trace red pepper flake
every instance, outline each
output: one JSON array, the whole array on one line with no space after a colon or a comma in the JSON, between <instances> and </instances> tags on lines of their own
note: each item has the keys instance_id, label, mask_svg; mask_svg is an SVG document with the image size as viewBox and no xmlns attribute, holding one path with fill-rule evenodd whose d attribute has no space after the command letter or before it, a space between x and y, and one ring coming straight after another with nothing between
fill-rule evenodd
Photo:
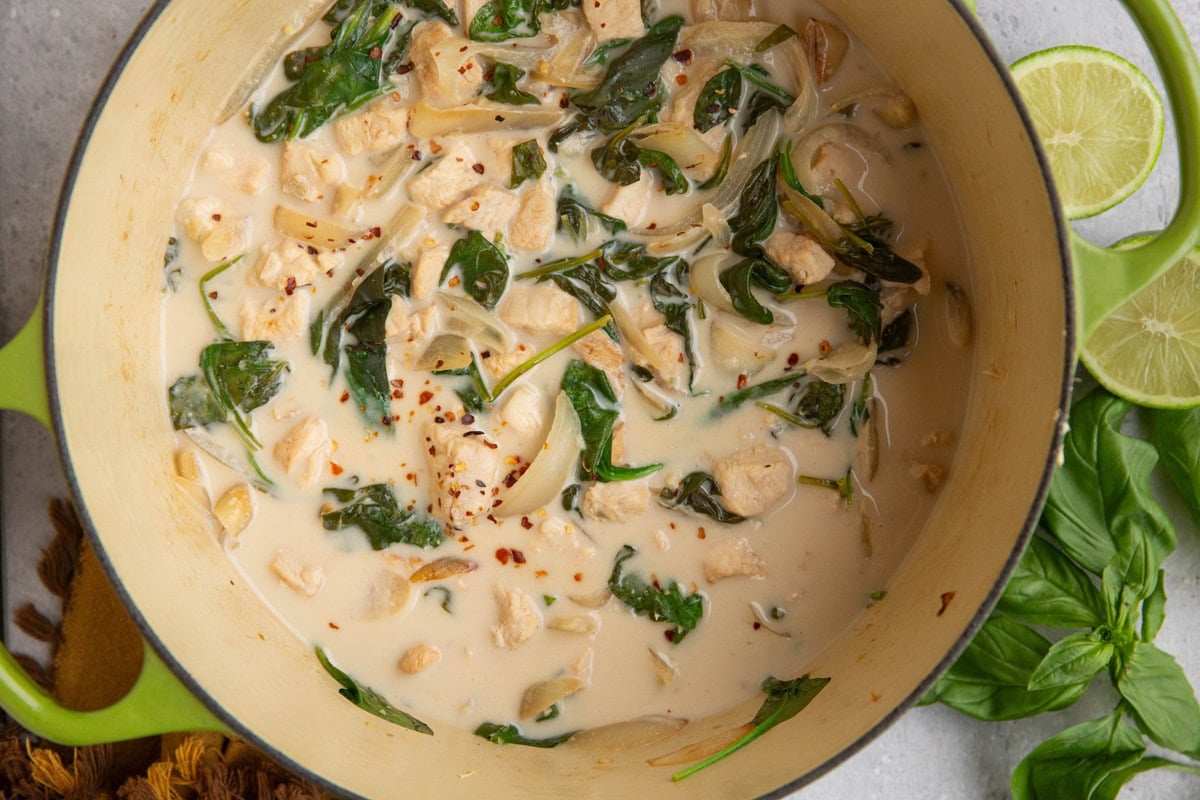
<instances>
[{"instance_id":1,"label":"red pepper flake","mask_svg":"<svg viewBox=\"0 0 1200 800\"><path fill-rule=\"evenodd\" d=\"M528 516L522 516L520 524L524 529L529 530L534 527L533 523L529 520Z\"/></svg>"},{"instance_id":2,"label":"red pepper flake","mask_svg":"<svg viewBox=\"0 0 1200 800\"><path fill-rule=\"evenodd\" d=\"M583 578L582 573L581 573L576 572L573 576L574 581L577 582L582 582Z\"/></svg>"},{"instance_id":3,"label":"red pepper flake","mask_svg":"<svg viewBox=\"0 0 1200 800\"><path fill-rule=\"evenodd\" d=\"M559 98L559 105L561 109L565 109L569 108L570 102L567 94L565 93Z\"/></svg>"},{"instance_id":4,"label":"red pepper flake","mask_svg":"<svg viewBox=\"0 0 1200 800\"><path fill-rule=\"evenodd\" d=\"M435 416L433 421L437 424L441 424L445 422L446 421L443 417L439 416Z\"/></svg>"},{"instance_id":5,"label":"red pepper flake","mask_svg":"<svg viewBox=\"0 0 1200 800\"><path fill-rule=\"evenodd\" d=\"M476 162L472 167L472 170L478 174L483 175L485 172L485 168L484 164Z\"/></svg>"},{"instance_id":6,"label":"red pepper flake","mask_svg":"<svg viewBox=\"0 0 1200 800\"><path fill-rule=\"evenodd\" d=\"M223 216L219 213L215 213L211 215L211 217L213 221L217 222L221 221L222 217Z\"/></svg>"},{"instance_id":7,"label":"red pepper flake","mask_svg":"<svg viewBox=\"0 0 1200 800\"><path fill-rule=\"evenodd\" d=\"M331 621L327 623L329 627L334 630L340 630L340 627L335 623Z\"/></svg>"},{"instance_id":8,"label":"red pepper flake","mask_svg":"<svg viewBox=\"0 0 1200 800\"><path fill-rule=\"evenodd\" d=\"M511 556L511 554L509 550L505 548L500 548L496 550L495 555L496 559L503 565L507 564Z\"/></svg>"},{"instance_id":9,"label":"red pepper flake","mask_svg":"<svg viewBox=\"0 0 1200 800\"><path fill-rule=\"evenodd\" d=\"M704 527L700 526L698 530L698 538L702 540L706 538L706 531Z\"/></svg>"},{"instance_id":10,"label":"red pepper flake","mask_svg":"<svg viewBox=\"0 0 1200 800\"><path fill-rule=\"evenodd\" d=\"M214 300L218 298L218 292L214 290L208 293L209 298Z\"/></svg>"},{"instance_id":11,"label":"red pepper flake","mask_svg":"<svg viewBox=\"0 0 1200 800\"><path fill-rule=\"evenodd\" d=\"M395 74L400 75L404 75L412 71L414 67L413 62L409 62L404 64L398 65L395 70Z\"/></svg>"},{"instance_id":12,"label":"red pepper flake","mask_svg":"<svg viewBox=\"0 0 1200 800\"><path fill-rule=\"evenodd\" d=\"M535 571L535 577L539 578L548 577L548 572L540 569Z\"/></svg>"},{"instance_id":13,"label":"red pepper flake","mask_svg":"<svg viewBox=\"0 0 1200 800\"><path fill-rule=\"evenodd\" d=\"M391 397L398 400L403 399L404 395L402 391L398 389L394 389L391 394Z\"/></svg>"},{"instance_id":14,"label":"red pepper flake","mask_svg":"<svg viewBox=\"0 0 1200 800\"><path fill-rule=\"evenodd\" d=\"M739 374L737 378L737 389L740 390L744 388L747 384L748 380L748 376L745 374Z\"/></svg>"},{"instance_id":15,"label":"red pepper flake","mask_svg":"<svg viewBox=\"0 0 1200 800\"><path fill-rule=\"evenodd\" d=\"M414 150L410 158L414 161L420 161L422 157L421 150Z\"/></svg>"},{"instance_id":16,"label":"red pepper flake","mask_svg":"<svg viewBox=\"0 0 1200 800\"><path fill-rule=\"evenodd\" d=\"M941 607L937 614L938 617L943 616L950 603L954 598L956 593L952 591L941 594L940 598L941 602Z\"/></svg>"},{"instance_id":17,"label":"red pepper flake","mask_svg":"<svg viewBox=\"0 0 1200 800\"><path fill-rule=\"evenodd\" d=\"M463 415L461 422L466 425L470 425L474 424L475 420L474 415L468 412Z\"/></svg>"},{"instance_id":18,"label":"red pepper flake","mask_svg":"<svg viewBox=\"0 0 1200 800\"><path fill-rule=\"evenodd\" d=\"M796 353L792 353L788 355L787 364L788 368L791 368L797 366L799 362L799 355Z\"/></svg>"},{"instance_id":19,"label":"red pepper flake","mask_svg":"<svg viewBox=\"0 0 1200 800\"><path fill-rule=\"evenodd\" d=\"M390 383L393 387L398 388L403 388L404 384L404 380L401 378L391 379Z\"/></svg>"},{"instance_id":20,"label":"red pepper flake","mask_svg":"<svg viewBox=\"0 0 1200 800\"><path fill-rule=\"evenodd\" d=\"M317 228L319 224L315 221L307 221L304 223L306 227L313 228Z\"/></svg>"},{"instance_id":21,"label":"red pepper flake","mask_svg":"<svg viewBox=\"0 0 1200 800\"><path fill-rule=\"evenodd\" d=\"M650 230L654 230L658 227L656 222L651 222L648 226L649 231Z\"/></svg>"},{"instance_id":22,"label":"red pepper flake","mask_svg":"<svg viewBox=\"0 0 1200 800\"><path fill-rule=\"evenodd\" d=\"M345 469L335 462L330 461L330 467L331 473L335 476L342 475Z\"/></svg>"},{"instance_id":23,"label":"red pepper flake","mask_svg":"<svg viewBox=\"0 0 1200 800\"><path fill-rule=\"evenodd\" d=\"M493 118L498 122L503 122L505 121L505 117L499 114L498 114Z\"/></svg>"},{"instance_id":24,"label":"red pepper flake","mask_svg":"<svg viewBox=\"0 0 1200 800\"><path fill-rule=\"evenodd\" d=\"M418 400L419 404L423 405L433 399L434 396L432 392L428 391L422 391L419 396Z\"/></svg>"},{"instance_id":25,"label":"red pepper flake","mask_svg":"<svg viewBox=\"0 0 1200 800\"><path fill-rule=\"evenodd\" d=\"M676 637L675 630L669 629L664 632L664 636L668 642L674 643Z\"/></svg>"},{"instance_id":26,"label":"red pepper flake","mask_svg":"<svg viewBox=\"0 0 1200 800\"><path fill-rule=\"evenodd\" d=\"M526 558L521 550L513 549L511 552L514 563L520 565L526 563Z\"/></svg>"},{"instance_id":27,"label":"red pepper flake","mask_svg":"<svg viewBox=\"0 0 1200 800\"><path fill-rule=\"evenodd\" d=\"M290 275L287 279L285 287L285 292L288 296L292 296L295 291L297 287L297 283L295 278Z\"/></svg>"},{"instance_id":28,"label":"red pepper flake","mask_svg":"<svg viewBox=\"0 0 1200 800\"><path fill-rule=\"evenodd\" d=\"M761 623L760 623L756 621L753 624L753 629L757 631L761 629Z\"/></svg>"},{"instance_id":29,"label":"red pepper flake","mask_svg":"<svg viewBox=\"0 0 1200 800\"><path fill-rule=\"evenodd\" d=\"M693 52L689 49L683 49L673 53L672 57L677 63L686 64L692 62Z\"/></svg>"},{"instance_id":30,"label":"red pepper flake","mask_svg":"<svg viewBox=\"0 0 1200 800\"><path fill-rule=\"evenodd\" d=\"M683 86L688 83L688 76L684 74L680 74L675 77L675 81L678 85Z\"/></svg>"},{"instance_id":31,"label":"red pepper flake","mask_svg":"<svg viewBox=\"0 0 1200 800\"><path fill-rule=\"evenodd\" d=\"M828 340L821 340L819 344L818 349L821 355L828 355L832 351L832 347Z\"/></svg>"},{"instance_id":32,"label":"red pepper flake","mask_svg":"<svg viewBox=\"0 0 1200 800\"><path fill-rule=\"evenodd\" d=\"M374 60L379 60L382 56L382 48L379 46L375 46L370 49L369 53L369 57Z\"/></svg>"},{"instance_id":33,"label":"red pepper flake","mask_svg":"<svg viewBox=\"0 0 1200 800\"><path fill-rule=\"evenodd\" d=\"M338 401L343 403L347 402L350 397L349 391L344 390Z\"/></svg>"}]
</instances>

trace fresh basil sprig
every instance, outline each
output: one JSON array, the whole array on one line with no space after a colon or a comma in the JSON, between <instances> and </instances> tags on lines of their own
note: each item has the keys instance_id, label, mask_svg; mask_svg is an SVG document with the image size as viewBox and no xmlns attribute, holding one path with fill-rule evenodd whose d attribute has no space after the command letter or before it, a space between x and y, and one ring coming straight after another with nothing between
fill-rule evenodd
<instances>
[{"instance_id":1,"label":"fresh basil sprig","mask_svg":"<svg viewBox=\"0 0 1200 800\"><path fill-rule=\"evenodd\" d=\"M1157 410L1147 411L1145 418L1150 431L1150 439L1161 456L1163 469L1186 501L1196 523L1200 527L1200 432L1200 407L1184 410Z\"/></svg>"}]
</instances>

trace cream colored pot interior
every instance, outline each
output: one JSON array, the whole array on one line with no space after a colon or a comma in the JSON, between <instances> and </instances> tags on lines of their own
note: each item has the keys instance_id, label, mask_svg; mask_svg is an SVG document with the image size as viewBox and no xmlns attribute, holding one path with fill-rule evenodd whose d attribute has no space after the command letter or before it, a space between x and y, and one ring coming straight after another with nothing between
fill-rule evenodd
<instances>
[{"instance_id":1,"label":"cream colored pot interior","mask_svg":"<svg viewBox=\"0 0 1200 800\"><path fill-rule=\"evenodd\" d=\"M804 712L738 755L677 785L669 781L670 768L649 768L643 760L752 717L760 700L752 699L723 719L691 723L674 742L616 753L500 747L432 719L437 736L419 736L364 714L341 698L306 646L276 619L234 572L228 558L176 492L159 349L163 250L173 211L199 147L252 54L297 12L297 0L177 0L162 13L127 66L100 118L74 185L52 289L53 359L64 444L85 509L109 564L166 658L218 713L266 747L337 786L365 796L622 797L653 791L656 796L760 796L812 772L855 745L914 693L961 640L1012 556L1052 458L1067 348L1062 253L1050 200L1034 151L1004 83L958 12L944 0L838 2L836 11L915 99L960 204L973 262L976 362L961 449L932 520L889 589L888 600L864 612L854 627L808 668L833 682Z\"/></svg>"}]
</instances>

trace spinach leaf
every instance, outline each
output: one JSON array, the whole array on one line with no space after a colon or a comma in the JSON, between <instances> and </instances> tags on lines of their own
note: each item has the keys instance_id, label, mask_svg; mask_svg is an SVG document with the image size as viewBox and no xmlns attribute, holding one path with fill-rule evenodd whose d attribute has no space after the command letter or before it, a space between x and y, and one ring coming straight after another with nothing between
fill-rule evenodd
<instances>
[{"instance_id":1,"label":"spinach leaf","mask_svg":"<svg viewBox=\"0 0 1200 800\"><path fill-rule=\"evenodd\" d=\"M796 101L796 97L773 82L767 70L760 65L754 64L747 66L741 65L731 61L726 61L727 65L737 70L743 78L754 86L762 93L770 97L781 107L785 109L790 106Z\"/></svg>"},{"instance_id":2,"label":"spinach leaf","mask_svg":"<svg viewBox=\"0 0 1200 800\"><path fill-rule=\"evenodd\" d=\"M652 172L657 172L667 195L686 193L690 188L690 183L677 162L670 156L664 152L646 149L639 149L638 162L643 168Z\"/></svg>"},{"instance_id":3,"label":"spinach leaf","mask_svg":"<svg viewBox=\"0 0 1200 800\"><path fill-rule=\"evenodd\" d=\"M645 245L629 241L614 240L605 244L601 253L599 264L607 277L615 281L642 280L662 273L675 265L683 263L678 256L655 257L648 254ZM686 279L682 285L687 286Z\"/></svg>"},{"instance_id":4,"label":"spinach leaf","mask_svg":"<svg viewBox=\"0 0 1200 800\"><path fill-rule=\"evenodd\" d=\"M813 379L800 390L793 392L791 399L794 416L799 420L802 427L820 429L826 436L830 436L845 406L846 386L841 384L831 384L818 379Z\"/></svg>"},{"instance_id":5,"label":"spinach leaf","mask_svg":"<svg viewBox=\"0 0 1200 800\"><path fill-rule=\"evenodd\" d=\"M613 51L624 47L629 44L632 40L627 38L621 38L599 43L583 63L588 64L603 65L607 63L609 57Z\"/></svg>"},{"instance_id":6,"label":"spinach leaf","mask_svg":"<svg viewBox=\"0 0 1200 800\"><path fill-rule=\"evenodd\" d=\"M704 86L697 98L693 114L693 126L702 133L724 123L736 113L740 105L742 89L742 77L735 67L729 67L715 74Z\"/></svg>"},{"instance_id":7,"label":"spinach leaf","mask_svg":"<svg viewBox=\"0 0 1200 800\"><path fill-rule=\"evenodd\" d=\"M345 377L351 396L363 415L373 426L387 428L393 423L390 412L391 390L387 375L386 345L381 341L364 344L347 345L345 349L346 361Z\"/></svg>"},{"instance_id":8,"label":"spinach leaf","mask_svg":"<svg viewBox=\"0 0 1200 800\"><path fill-rule=\"evenodd\" d=\"M828 287L826 294L828 305L832 308L845 308L848 312L851 328L863 343L868 345L880 340L882 332L881 316L882 304L879 290L854 281L840 281Z\"/></svg>"},{"instance_id":9,"label":"spinach leaf","mask_svg":"<svg viewBox=\"0 0 1200 800\"><path fill-rule=\"evenodd\" d=\"M1100 626L1105 620L1104 603L1094 584L1084 571L1046 539L1035 536L1020 560L997 606L999 611L1033 624L1071 628Z\"/></svg>"},{"instance_id":10,"label":"spinach leaf","mask_svg":"<svg viewBox=\"0 0 1200 800\"><path fill-rule=\"evenodd\" d=\"M513 105L536 105L541 103L538 97L517 87L517 81L525 75L525 70L510 64L499 62L492 67L489 79L492 90L486 93L487 98L498 103Z\"/></svg>"},{"instance_id":11,"label":"spinach leaf","mask_svg":"<svg viewBox=\"0 0 1200 800\"><path fill-rule=\"evenodd\" d=\"M912 309L906 309L891 322L883 328L879 340L877 364L890 367L899 365L909 353L909 345L913 323L915 316Z\"/></svg>"},{"instance_id":12,"label":"spinach leaf","mask_svg":"<svg viewBox=\"0 0 1200 800\"><path fill-rule=\"evenodd\" d=\"M281 390L284 372L289 369L288 362L269 358L273 345L267 341L236 342L224 341L209 345L202 350L199 361L201 371L216 401L231 417L235 429L252 450L262 446L250 430L242 412L248 413L270 401Z\"/></svg>"},{"instance_id":13,"label":"spinach leaf","mask_svg":"<svg viewBox=\"0 0 1200 800\"><path fill-rule=\"evenodd\" d=\"M474 731L476 735L496 744L511 744L542 748L552 748L564 743L574 736L579 731L572 731L553 737L538 739L529 738L523 735L518 727L512 724L504 725L497 723L485 722Z\"/></svg>"},{"instance_id":14,"label":"spinach leaf","mask_svg":"<svg viewBox=\"0 0 1200 800\"><path fill-rule=\"evenodd\" d=\"M1141 575L1137 587L1139 599L1153 591L1152 580L1163 560L1175 547L1175 531L1150 492L1149 476L1158 459L1152 445L1120 434L1120 426L1130 410L1130 404L1099 389L1075 404L1070 415L1070 429L1064 445L1063 466L1054 474L1043 519L1060 548L1077 563L1097 576L1120 554L1118 568L1132 579L1135 570Z\"/></svg>"},{"instance_id":15,"label":"spinach leaf","mask_svg":"<svg viewBox=\"0 0 1200 800\"><path fill-rule=\"evenodd\" d=\"M1031 675L1028 687L1031 691L1043 690L1089 683L1096 674L1107 666L1112 659L1115 651L1111 631L1102 627L1095 631L1070 634L1052 645L1046 656Z\"/></svg>"},{"instance_id":16,"label":"spinach leaf","mask_svg":"<svg viewBox=\"0 0 1200 800\"><path fill-rule=\"evenodd\" d=\"M178 290L183 272L182 267L178 262L179 256L179 249L178 240L173 236L168 238L167 244L164 251L163 266L164 286L167 291L173 292Z\"/></svg>"},{"instance_id":17,"label":"spinach leaf","mask_svg":"<svg viewBox=\"0 0 1200 800\"><path fill-rule=\"evenodd\" d=\"M225 422L227 413L217 400L204 377L200 375L190 375L179 379L168 389L168 403L173 426L175 430L206 426L213 423Z\"/></svg>"},{"instance_id":18,"label":"spinach leaf","mask_svg":"<svg viewBox=\"0 0 1200 800\"><path fill-rule=\"evenodd\" d=\"M771 324L774 320L774 314L759 302L751 290L755 285L774 293L784 292L791 287L791 277L788 272L764 259L755 257L745 259L723 270L719 275L720 282L729 294L733 307L740 315L753 322L764 325Z\"/></svg>"},{"instance_id":19,"label":"spinach leaf","mask_svg":"<svg viewBox=\"0 0 1200 800\"><path fill-rule=\"evenodd\" d=\"M786 375L757 384L752 384L719 399L715 413L722 413L736 409L748 401L754 400L774 394L790 386L796 386L804 374L798 373Z\"/></svg>"},{"instance_id":20,"label":"spinach leaf","mask_svg":"<svg viewBox=\"0 0 1200 800\"><path fill-rule=\"evenodd\" d=\"M562 290L576 299L598 319L609 314L608 304L615 299L617 290L597 267L591 264L583 264L567 270L550 274L546 277ZM615 324L610 322L605 327L606 333L615 341L620 340Z\"/></svg>"},{"instance_id":21,"label":"spinach leaf","mask_svg":"<svg viewBox=\"0 0 1200 800\"><path fill-rule=\"evenodd\" d=\"M486 403L491 402L494 398L485 381L479 367L477 360L473 353L469 365L460 369L450 370L434 370L433 375L445 375L462 376L470 378L470 382L465 388L456 390L456 394L463 403L466 411L473 414L479 414L484 408Z\"/></svg>"},{"instance_id":22,"label":"spinach leaf","mask_svg":"<svg viewBox=\"0 0 1200 800\"><path fill-rule=\"evenodd\" d=\"M470 23L468 29L469 38L476 41L489 42L499 42L514 38L522 38L536 36L540 30L540 23L538 17L542 4L541 0L491 0L480 7Z\"/></svg>"},{"instance_id":23,"label":"spinach leaf","mask_svg":"<svg viewBox=\"0 0 1200 800\"><path fill-rule=\"evenodd\" d=\"M743 129L748 131L764 114L773 110L783 114L788 109L788 105L781 102L775 97L768 93L760 91L754 91L746 105L742 120Z\"/></svg>"},{"instance_id":24,"label":"spinach leaf","mask_svg":"<svg viewBox=\"0 0 1200 800\"><path fill-rule=\"evenodd\" d=\"M745 518L726 509L717 498L721 495L720 489L713 475L700 471L689 473L674 489L666 487L660 490L660 504L667 508L676 508L682 506L726 524L737 524L743 522Z\"/></svg>"},{"instance_id":25,"label":"spinach leaf","mask_svg":"<svg viewBox=\"0 0 1200 800\"><path fill-rule=\"evenodd\" d=\"M591 234L593 220L613 235L626 231L626 224L623 220L600 213L579 200L568 187L558 199L557 210L559 220L557 229L567 231L575 241L588 238Z\"/></svg>"},{"instance_id":26,"label":"spinach leaf","mask_svg":"<svg viewBox=\"0 0 1200 800\"><path fill-rule=\"evenodd\" d=\"M322 648L316 647L315 653L319 662L326 672L342 686L339 693L356 706L365 711L384 720L422 734L433 735L434 731L425 723L405 712L392 706L382 695L368 687L359 684L347 674L332 664Z\"/></svg>"},{"instance_id":27,"label":"spinach leaf","mask_svg":"<svg viewBox=\"0 0 1200 800\"><path fill-rule=\"evenodd\" d=\"M331 42L309 58L298 81L280 93L263 108L251 110L250 122L259 141L268 142L306 137L334 117L355 109L392 88L387 76L388 66L402 58L408 46L412 24L398 24L402 10L398 3L380 3L375 0L360 0L331 32Z\"/></svg>"},{"instance_id":28,"label":"spinach leaf","mask_svg":"<svg viewBox=\"0 0 1200 800\"><path fill-rule=\"evenodd\" d=\"M1147 411L1146 416L1151 440L1158 452L1165 472L1186 501L1196 523L1200 527L1200 433L1200 407L1186 410L1157 410Z\"/></svg>"},{"instance_id":29,"label":"spinach leaf","mask_svg":"<svg viewBox=\"0 0 1200 800\"><path fill-rule=\"evenodd\" d=\"M606 144L591 151L591 159L598 173L611 182L621 185L631 185L640 179L643 168L658 173L667 195L686 193L691 185L676 161L667 154L657 151L642 149L628 137L632 127L615 136Z\"/></svg>"},{"instance_id":30,"label":"spinach leaf","mask_svg":"<svg viewBox=\"0 0 1200 800\"><path fill-rule=\"evenodd\" d=\"M445 541L444 529L441 524L419 513L400 506L390 485L382 482L355 489L325 488L325 492L332 495L345 506L341 509L321 513L325 530L338 530L353 526L359 527L365 534L373 550L380 551L395 543L410 544L427 549L436 548Z\"/></svg>"},{"instance_id":31,"label":"spinach leaf","mask_svg":"<svg viewBox=\"0 0 1200 800\"><path fill-rule=\"evenodd\" d=\"M620 414L616 397L603 371L580 360L572 360L565 370L561 385L580 420L584 446L580 461L580 478L586 480L598 480L602 482L615 482L642 478L662 468L662 464L657 463L639 467L616 467L611 462L611 450L613 426Z\"/></svg>"},{"instance_id":32,"label":"spinach leaf","mask_svg":"<svg viewBox=\"0 0 1200 800\"><path fill-rule=\"evenodd\" d=\"M613 594L637 614L656 622L670 622L675 627L667 632L668 640L677 645L697 626L703 615L704 605L702 596L697 593L684 595L678 583L672 580L666 590L657 588L638 576L624 571L624 562L636 555L637 550L626 543L617 554L608 585Z\"/></svg>"},{"instance_id":33,"label":"spinach leaf","mask_svg":"<svg viewBox=\"0 0 1200 800\"><path fill-rule=\"evenodd\" d=\"M660 72L663 65L673 52L683 20L680 16L669 16L658 22L642 37L631 43L627 49L613 60L600 84L592 90L575 95L571 101L580 113L574 120L551 137L550 148L556 151L558 143L574 133L595 130L608 134L624 130L639 119L648 118L659 110L667 96L666 88L661 85Z\"/></svg>"},{"instance_id":34,"label":"spinach leaf","mask_svg":"<svg viewBox=\"0 0 1200 800\"><path fill-rule=\"evenodd\" d=\"M531 139L519 143L512 148L512 175L509 188L515 189L528 180L537 180L545 173L547 166L543 152L537 140Z\"/></svg>"},{"instance_id":35,"label":"spinach leaf","mask_svg":"<svg viewBox=\"0 0 1200 800\"><path fill-rule=\"evenodd\" d=\"M707 191L715 188L723 182L727 175L732 160L733 142L733 134L727 134L723 141L718 165L713 175L698 187L702 191Z\"/></svg>"},{"instance_id":36,"label":"spinach leaf","mask_svg":"<svg viewBox=\"0 0 1200 800\"><path fill-rule=\"evenodd\" d=\"M777 161L774 156L765 160L755 168L740 195L738 211L729 221L732 238L732 251L740 255L757 258L762 257L763 249L761 245L773 232L777 221L778 205L776 190Z\"/></svg>"},{"instance_id":37,"label":"spinach leaf","mask_svg":"<svg viewBox=\"0 0 1200 800\"><path fill-rule=\"evenodd\" d=\"M777 725L792 718L805 708L830 682L831 678L813 678L806 674L797 678L785 681L770 677L766 678L761 686L766 698L750 724L754 727L740 738L720 751L696 764L673 775L671 780L679 781L723 759L756 739Z\"/></svg>"},{"instance_id":38,"label":"spinach leaf","mask_svg":"<svg viewBox=\"0 0 1200 800\"><path fill-rule=\"evenodd\" d=\"M459 268L462 274L464 292L489 310L494 309L504 293L509 274L508 263L503 251L477 231L473 230L453 244L439 281L444 282L454 268Z\"/></svg>"},{"instance_id":39,"label":"spinach leaf","mask_svg":"<svg viewBox=\"0 0 1200 800\"><path fill-rule=\"evenodd\" d=\"M459 25L459 20L455 12L442 0L403 0L405 5L410 8L422 11L429 15L439 17L445 21L448 25L455 26Z\"/></svg>"},{"instance_id":40,"label":"spinach leaf","mask_svg":"<svg viewBox=\"0 0 1200 800\"><path fill-rule=\"evenodd\" d=\"M1028 688L1031 676L1050 650L1051 642L1031 628L1003 616L994 615L988 619L956 662L920 701L920 705L941 702L969 716L986 721L1016 719L1067 707L1079 699L1087 688L1087 682L1035 691Z\"/></svg>"},{"instance_id":41,"label":"spinach leaf","mask_svg":"<svg viewBox=\"0 0 1200 800\"><path fill-rule=\"evenodd\" d=\"M1200 708L1194 690L1182 669L1173 657L1147 642L1138 641L1133 644L1131 653L1124 659L1116 680L1117 689L1134 710L1139 728L1155 742L1164 747L1196 757L1200 757Z\"/></svg>"},{"instance_id":42,"label":"spinach leaf","mask_svg":"<svg viewBox=\"0 0 1200 800\"><path fill-rule=\"evenodd\" d=\"M844 227L849 234L836 243L831 243L834 256L847 265L879 279L899 283L916 283L924 275L919 267L896 254L892 249L888 240L892 226L892 221L881 215L876 215Z\"/></svg>"},{"instance_id":43,"label":"spinach leaf","mask_svg":"<svg viewBox=\"0 0 1200 800\"><path fill-rule=\"evenodd\" d=\"M1120 711L1106 717L1071 727L1039 745L1020 762L1013 774L1010 786L1014 800L1068 800L1094 797L1093 792L1110 776L1137 763L1145 752L1145 744L1135 730L1122 723Z\"/></svg>"},{"instance_id":44,"label":"spinach leaf","mask_svg":"<svg viewBox=\"0 0 1200 800\"><path fill-rule=\"evenodd\" d=\"M685 261L677 260L664 271L657 272L651 277L648 288L652 304L665 318L665 327L682 338L689 371L688 385L689 391L694 384L696 369L696 360L690 316L692 305L690 297L688 277L689 265Z\"/></svg>"}]
</instances>

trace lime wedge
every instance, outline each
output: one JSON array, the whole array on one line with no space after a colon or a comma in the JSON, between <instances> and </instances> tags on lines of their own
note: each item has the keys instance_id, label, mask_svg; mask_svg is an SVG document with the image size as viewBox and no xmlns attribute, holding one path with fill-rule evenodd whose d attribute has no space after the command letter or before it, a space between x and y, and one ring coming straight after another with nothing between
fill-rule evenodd
<instances>
[{"instance_id":1,"label":"lime wedge","mask_svg":"<svg viewBox=\"0 0 1200 800\"><path fill-rule=\"evenodd\" d=\"M1011 69L1048 157L1067 218L1076 219L1097 215L1127 198L1142 185L1154 167L1160 152L1165 129L1163 104L1157 90L1137 67L1116 54L1092 47L1066 46L1037 52L1018 60Z\"/></svg>"},{"instance_id":2,"label":"lime wedge","mask_svg":"<svg viewBox=\"0 0 1200 800\"><path fill-rule=\"evenodd\" d=\"M1081 357L1088 370L1111 392L1138 405L1161 408L1178 408L1200 405L1200 249L1197 249L1105 319L1082 349ZM1118 247L1129 246L1146 240L1145 236L1122 242Z\"/></svg>"}]
</instances>

